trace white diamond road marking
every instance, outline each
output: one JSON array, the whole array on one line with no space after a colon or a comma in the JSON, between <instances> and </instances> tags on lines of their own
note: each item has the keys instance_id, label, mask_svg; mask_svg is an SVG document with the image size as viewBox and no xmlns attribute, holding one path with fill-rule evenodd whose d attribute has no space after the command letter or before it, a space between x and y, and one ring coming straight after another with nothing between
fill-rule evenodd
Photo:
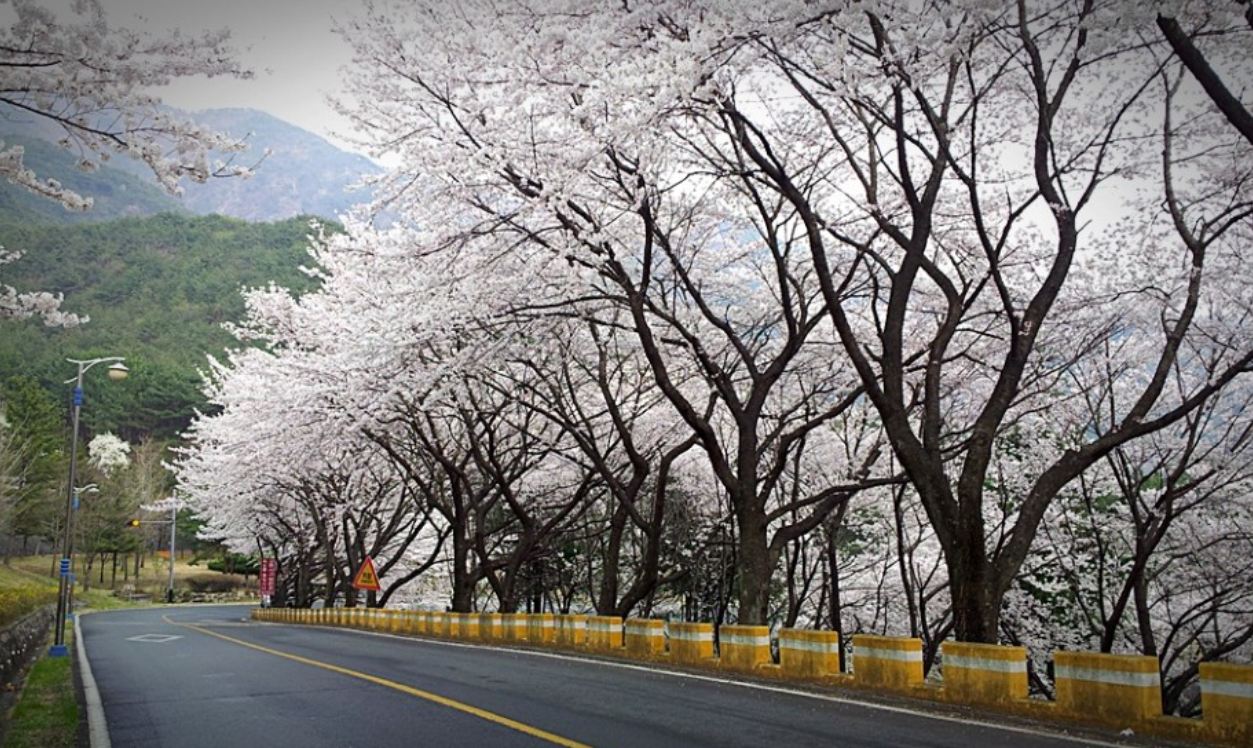
<instances>
[{"instance_id":1,"label":"white diamond road marking","mask_svg":"<svg viewBox=\"0 0 1253 748\"><path fill-rule=\"evenodd\" d=\"M164 643L178 639L183 638L182 636L174 635L147 634L128 638L127 641L132 641L150 643Z\"/></svg>"}]
</instances>

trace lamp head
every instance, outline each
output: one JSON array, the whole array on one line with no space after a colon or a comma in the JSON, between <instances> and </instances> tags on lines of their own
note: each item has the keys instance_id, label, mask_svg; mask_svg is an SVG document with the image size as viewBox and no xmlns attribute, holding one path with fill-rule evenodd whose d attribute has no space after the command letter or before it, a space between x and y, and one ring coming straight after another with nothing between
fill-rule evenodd
<instances>
[{"instance_id":1,"label":"lamp head","mask_svg":"<svg viewBox=\"0 0 1253 748\"><path fill-rule=\"evenodd\" d=\"M127 378L129 370L123 363L118 362L108 366L108 375L111 380L120 381Z\"/></svg>"}]
</instances>

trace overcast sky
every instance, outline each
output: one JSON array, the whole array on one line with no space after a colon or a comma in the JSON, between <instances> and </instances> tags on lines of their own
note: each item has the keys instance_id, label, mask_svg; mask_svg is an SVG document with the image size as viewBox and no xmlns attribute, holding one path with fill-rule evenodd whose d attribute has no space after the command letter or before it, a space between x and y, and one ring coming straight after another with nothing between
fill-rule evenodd
<instances>
[{"instance_id":1,"label":"overcast sky","mask_svg":"<svg viewBox=\"0 0 1253 748\"><path fill-rule=\"evenodd\" d=\"M343 140L335 135L348 129L349 123L336 115L326 101L326 94L340 95L338 70L352 59L349 46L332 31L332 16L343 19L357 4L324 0L101 0L111 26L145 28L157 33L178 27L187 36L208 29L230 27L242 63L257 74L252 81L196 78L183 80L156 92L167 104L190 111L213 108L236 107L259 109L343 145ZM47 7L69 4L60 0L52 0ZM68 19L68 10L58 10L58 14Z\"/></svg>"}]
</instances>

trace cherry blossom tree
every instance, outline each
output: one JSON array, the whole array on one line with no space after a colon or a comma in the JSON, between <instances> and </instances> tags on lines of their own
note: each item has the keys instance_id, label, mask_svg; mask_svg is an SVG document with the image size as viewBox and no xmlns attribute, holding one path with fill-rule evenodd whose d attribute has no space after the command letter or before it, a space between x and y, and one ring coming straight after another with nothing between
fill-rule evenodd
<instances>
[{"instance_id":1,"label":"cherry blossom tree","mask_svg":"<svg viewBox=\"0 0 1253 748\"><path fill-rule=\"evenodd\" d=\"M680 424L655 387L646 361L632 342L614 334L622 321L609 309L603 320L594 315L549 327L550 346L524 351L517 363L518 373L496 385L520 393L522 404L556 425L577 448L562 453L576 470L602 489L585 527L567 541L568 547L584 548L588 563L600 562L589 575L599 579L585 592L599 614L626 617L640 604L687 570L661 567L669 497L675 486L675 464L697 444L696 437Z\"/></svg>"},{"instance_id":2,"label":"cherry blossom tree","mask_svg":"<svg viewBox=\"0 0 1253 748\"><path fill-rule=\"evenodd\" d=\"M1057 493L1120 446L1176 423L1245 372L1251 358L1236 314L1221 331L1197 311L1240 295L1225 263L1248 216L1241 157L1249 144L1220 142L1229 119L1205 107L1178 118L1185 87L1152 10L1096 1L1045 9L972 2L938 9L911 3L638 4L609 8L467 5L456 10L388 8L347 29L363 66L357 84L373 93L357 115L379 146L399 150L407 165L393 176L393 199L417 221L431 197L463 207L478 234L504 234L595 272L599 291L629 309L659 386L699 436L739 515L745 621L763 617L761 581L774 569L761 528L773 472L759 461L758 416L792 369L822 346L824 316L835 327L826 362L850 363L856 375L836 389L865 395L881 415L885 437L916 491L944 553L958 638L995 641L1002 603ZM1117 370L1133 387L1110 422L1064 424L1066 439L1051 460L1026 462L1030 476L1004 512L990 504L988 477L1008 434L1024 419L1074 396L1063 376L1110 344L1127 353ZM739 432L729 443L667 374L685 354ZM1136 185L1155 185L1144 207L1123 198ZM1204 377L1192 361L1203 352L1219 363ZM1235 8L1201 26L1231 29ZM1128 219L1090 224L1085 217L1125 211ZM1164 387L1173 370L1189 376L1183 390ZM1239 44L1231 34L1206 44Z\"/></svg>"},{"instance_id":3,"label":"cherry blossom tree","mask_svg":"<svg viewBox=\"0 0 1253 748\"><path fill-rule=\"evenodd\" d=\"M1010 608L1008 627L1016 638L1042 653L1064 646L1155 655L1161 659L1166 712L1194 712L1198 705L1188 686L1196 681L1198 662L1234 656L1247 657L1253 637L1247 614L1253 604L1253 588L1248 583L1253 538L1247 530L1249 480L1251 476L1247 384L1229 389L1169 428L1118 448L1061 494L1043 527L1036 551L1024 566ZM1108 416L1113 390L1090 390L1086 403L1095 421Z\"/></svg>"},{"instance_id":4,"label":"cherry blossom tree","mask_svg":"<svg viewBox=\"0 0 1253 748\"><path fill-rule=\"evenodd\" d=\"M0 119L39 125L77 158L78 168L90 172L117 155L142 162L165 190L178 195L183 177L201 183L213 176L245 175L249 169L220 160L244 149L244 143L213 132L163 107L152 91L178 78L200 75L246 78L252 74L238 66L226 29L189 36L176 29L158 36L111 26L99 0L76 0L66 20L32 0L3 0L16 20L0 31ZM68 210L90 210L92 197L75 193L56 180L42 177L24 163L24 147L0 139L0 176L19 188L61 204ZM82 320L59 310L60 296L41 292L21 293L7 285L0 285L0 319L38 316L50 325L70 326ZM0 267L21 255L0 249Z\"/></svg>"},{"instance_id":5,"label":"cherry blossom tree","mask_svg":"<svg viewBox=\"0 0 1253 748\"><path fill-rule=\"evenodd\" d=\"M828 620L840 629L910 632L934 647L952 629L961 640L1031 639L1049 621L1023 597L1029 584L1066 588L1035 564L1100 537L1111 553L1091 553L1097 571L1134 549L1132 567L1082 584L1102 647L1129 640L1179 660L1211 625L1223 629L1214 657L1241 648L1243 595L1201 566L1176 563L1180 543L1200 543L1208 564L1245 541L1208 512L1242 481L1236 460L1219 461L1208 445L1237 443L1238 392L1251 365L1249 278L1239 250L1250 241L1249 147L1231 107L1202 82L1171 34L1180 29L1214 70L1245 72L1246 20L1215 2L1167 15L1117 0L1087 0L1042 8L971 1L943 6L891 2L655 3L585 7L581 2L507 5L486 2L377 6L343 29L358 51L356 119L377 148L400 155L401 165L383 179L392 228L351 221L346 234L313 241L320 291L298 298L278 288L252 292L238 334L269 349L240 353L215 372L219 414L198 419L183 475L223 535L297 537L329 511L414 504L435 519L454 609L471 611L489 595L509 611L555 587L564 607L580 593L600 611L652 610L658 596L677 594L686 612L746 622ZM387 465L398 491L353 501L317 486L364 455ZM568 567L582 553L589 566L583 594ZM622 538L641 544L623 572Z\"/></svg>"},{"instance_id":6,"label":"cherry blossom tree","mask_svg":"<svg viewBox=\"0 0 1253 748\"><path fill-rule=\"evenodd\" d=\"M788 542L812 530L839 504L865 485L878 452L861 454L839 482L791 497L779 489L792 450L813 430L847 410L860 397L860 386L818 351L831 334L805 245L797 242L797 215L780 196L765 193L734 158L706 138L708 107L675 108L653 97L650 86L669 86L667 63L688 64L695 51L678 43L651 61L646 36L671 32L638 27L652 10L524 9L507 14L488 2L455 9L387 9L345 29L366 64L355 81L373 93L358 120L407 160L391 181L391 202L416 223L432 223L423 213L432 198L461 208L462 220L450 229L563 261L584 271L585 295L611 301L625 313L658 388L696 437L731 505L738 526L739 620L762 623L767 615L771 577ZM632 44L606 47L607 41L620 34Z\"/></svg>"}]
</instances>

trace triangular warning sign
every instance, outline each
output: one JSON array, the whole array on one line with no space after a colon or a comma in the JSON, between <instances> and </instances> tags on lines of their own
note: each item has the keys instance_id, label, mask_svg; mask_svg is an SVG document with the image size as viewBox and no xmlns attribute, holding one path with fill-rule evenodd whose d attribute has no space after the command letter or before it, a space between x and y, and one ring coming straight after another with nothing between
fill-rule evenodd
<instances>
[{"instance_id":1,"label":"triangular warning sign","mask_svg":"<svg viewBox=\"0 0 1253 748\"><path fill-rule=\"evenodd\" d=\"M372 560L370 556L366 556L363 563L352 584L353 588L364 590L372 590L377 591L381 590L377 574Z\"/></svg>"}]
</instances>

